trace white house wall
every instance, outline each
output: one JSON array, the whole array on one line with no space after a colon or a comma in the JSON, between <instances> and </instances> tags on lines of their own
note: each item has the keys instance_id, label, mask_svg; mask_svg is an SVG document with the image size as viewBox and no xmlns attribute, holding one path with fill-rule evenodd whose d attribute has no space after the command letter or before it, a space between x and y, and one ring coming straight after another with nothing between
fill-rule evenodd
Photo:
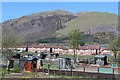
<instances>
[{"instance_id":1,"label":"white house wall","mask_svg":"<svg viewBox=\"0 0 120 80\"><path fill-rule=\"evenodd\" d=\"M89 55L96 54L96 49L94 50L89 50L91 49L87 50L77 50L77 54L80 55ZM74 54L72 49L65 50L58 48L53 48L53 52L56 53L69 54ZM50 50L50 48L44 48L46 47L42 48L38 48L30 47L32 48L28 48L28 52L35 52L37 49L37 52L42 52L46 51L49 52ZM109 50L104 50L100 52L102 53L100 54L114 54ZM25 50L27 48L16 48L20 50ZM98 52L99 52L99 51L98 50Z\"/></svg>"}]
</instances>

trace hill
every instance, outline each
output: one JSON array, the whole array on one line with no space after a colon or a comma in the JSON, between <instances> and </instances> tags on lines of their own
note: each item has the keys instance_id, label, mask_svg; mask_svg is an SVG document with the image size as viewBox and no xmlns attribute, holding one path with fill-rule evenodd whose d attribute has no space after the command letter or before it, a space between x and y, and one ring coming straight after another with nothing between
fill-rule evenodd
<instances>
[{"instance_id":1,"label":"hill","mask_svg":"<svg viewBox=\"0 0 120 80\"><path fill-rule=\"evenodd\" d=\"M2 29L4 33L4 31L8 31L10 30L14 32L17 37L20 37L24 39L26 43L27 42L28 43L35 42L40 39L47 38L55 35L54 33L58 30L62 29L66 26L64 24L72 19L76 18L76 16L75 16L71 13L67 11L60 10L56 10L54 11L50 11L38 13L33 14L20 17L21 18L11 19L6 21L2 23Z\"/></svg>"},{"instance_id":2,"label":"hill","mask_svg":"<svg viewBox=\"0 0 120 80\"><path fill-rule=\"evenodd\" d=\"M117 32L118 18L119 17L115 14L103 12L81 12L77 14L74 14L70 12L62 10L53 10L55 11L51 11L36 13L32 14L23 16L19 18L13 19L8 20L2 23L2 28L3 32L5 31L9 31L11 30L16 36L24 39L26 43L43 42L44 39L47 39L46 43L47 42L49 42L49 38L51 40L56 40L55 36L59 36L63 35L67 35L71 30L76 29L80 29L82 33L83 32L88 33L93 35L94 34L98 32L109 32L114 31L112 32ZM61 42L64 38L64 36L61 38L63 39L57 39L58 40Z\"/></svg>"},{"instance_id":3,"label":"hill","mask_svg":"<svg viewBox=\"0 0 120 80\"><path fill-rule=\"evenodd\" d=\"M96 34L94 33L101 31L99 32L105 31L103 32L115 31L116 33L118 22L118 16L115 14L104 12L82 12L75 15L79 16L78 17L74 19L73 19L70 21L66 23L65 24L66 27L64 29L60 30L59 30L55 33L62 35L66 35L72 30L76 29L80 29L81 32L87 32L85 33Z\"/></svg>"}]
</instances>

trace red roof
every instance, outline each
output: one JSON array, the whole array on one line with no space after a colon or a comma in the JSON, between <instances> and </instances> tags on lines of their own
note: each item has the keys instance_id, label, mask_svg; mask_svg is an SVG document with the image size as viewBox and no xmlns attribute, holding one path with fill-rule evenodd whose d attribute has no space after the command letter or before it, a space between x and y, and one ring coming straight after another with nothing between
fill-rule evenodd
<instances>
[{"instance_id":1,"label":"red roof","mask_svg":"<svg viewBox=\"0 0 120 80\"><path fill-rule=\"evenodd\" d=\"M95 50L100 48L100 46L98 45L87 45L83 46L79 46L79 49L82 50L90 50L88 49Z\"/></svg>"},{"instance_id":2,"label":"red roof","mask_svg":"<svg viewBox=\"0 0 120 80\"><path fill-rule=\"evenodd\" d=\"M60 49L67 50L69 49L63 46L55 45L32 45L30 46L27 47L31 48L33 47L34 48L53 48L58 49L59 48ZM95 50L100 48L100 45L86 45L84 46L79 46L79 50L90 50L88 49L92 50ZM27 46L28 45L24 45L22 46L18 47L20 48L26 48Z\"/></svg>"},{"instance_id":3,"label":"red roof","mask_svg":"<svg viewBox=\"0 0 120 80\"><path fill-rule=\"evenodd\" d=\"M104 48L101 50L111 50L108 48Z\"/></svg>"},{"instance_id":4,"label":"red roof","mask_svg":"<svg viewBox=\"0 0 120 80\"><path fill-rule=\"evenodd\" d=\"M59 49L57 48L62 49L66 50L67 48L63 46L50 45L32 45L27 47L29 47L29 48L33 47L34 48L52 48ZM22 45L24 46L20 46L19 48L24 48L28 46L26 45Z\"/></svg>"}]
</instances>

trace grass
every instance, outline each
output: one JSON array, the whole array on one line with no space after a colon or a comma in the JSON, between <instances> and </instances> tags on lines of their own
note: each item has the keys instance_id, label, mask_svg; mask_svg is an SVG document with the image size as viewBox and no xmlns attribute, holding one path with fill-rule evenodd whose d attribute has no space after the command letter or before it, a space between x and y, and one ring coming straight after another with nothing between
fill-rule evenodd
<instances>
[{"instance_id":1,"label":"grass","mask_svg":"<svg viewBox=\"0 0 120 80\"><path fill-rule=\"evenodd\" d=\"M17 73L21 73L20 72L19 68L14 68L13 72Z\"/></svg>"},{"instance_id":2,"label":"grass","mask_svg":"<svg viewBox=\"0 0 120 80\"><path fill-rule=\"evenodd\" d=\"M54 69L58 69L59 67L59 66L55 64L51 64L49 67L51 70L51 68ZM41 67L44 69L48 69L48 64L45 64Z\"/></svg>"},{"instance_id":3,"label":"grass","mask_svg":"<svg viewBox=\"0 0 120 80\"><path fill-rule=\"evenodd\" d=\"M79 15L80 16L70 21L65 24L66 26L64 29L56 31L58 32L56 33L60 33L62 35L68 35L68 33L72 30L76 29L80 29L80 31L83 31L81 32L88 30L92 28L94 28L99 25L98 24L100 25L101 24L117 24L117 22L118 16L110 13L98 12L88 12L84 13L80 13Z\"/></svg>"},{"instance_id":4,"label":"grass","mask_svg":"<svg viewBox=\"0 0 120 80\"><path fill-rule=\"evenodd\" d=\"M50 68L52 68L56 69L54 68L58 69L60 67L58 65L53 62L49 60L43 60L44 66L42 67L47 69L48 68L47 65L50 64ZM81 59L88 58L88 60L93 59L94 59L94 55L84 55L82 56L78 55L78 58ZM74 55L66 54L60 54L59 57L62 58L69 58L73 59ZM109 59L111 64L115 64L114 60L114 56L110 56L108 57Z\"/></svg>"},{"instance_id":5,"label":"grass","mask_svg":"<svg viewBox=\"0 0 120 80\"><path fill-rule=\"evenodd\" d=\"M60 54L59 57L62 58L69 58L73 59L74 57L74 55L70 54ZM83 56L79 55L78 56L79 59L89 58L87 59L94 58L94 55L81 55ZM29 54L34 55L34 53L30 52L20 52L21 55L25 55ZM110 56L108 57L111 63L114 63L114 56ZM43 59L44 63L47 63L54 64L52 61L44 60ZM13 52L11 53L10 54L14 55L19 53L17 52Z\"/></svg>"},{"instance_id":6,"label":"grass","mask_svg":"<svg viewBox=\"0 0 120 80\"><path fill-rule=\"evenodd\" d=\"M51 65L50 68L57 68L58 70L59 66L57 65Z\"/></svg>"},{"instance_id":7,"label":"grass","mask_svg":"<svg viewBox=\"0 0 120 80\"><path fill-rule=\"evenodd\" d=\"M17 54L26 55L30 54L33 55L35 54L31 52L22 52L18 53L17 51Z\"/></svg>"},{"instance_id":8,"label":"grass","mask_svg":"<svg viewBox=\"0 0 120 80\"><path fill-rule=\"evenodd\" d=\"M2 76L4 76L8 74L9 72L5 69L3 69L2 72Z\"/></svg>"},{"instance_id":9,"label":"grass","mask_svg":"<svg viewBox=\"0 0 120 80\"><path fill-rule=\"evenodd\" d=\"M58 64L56 64L53 62L49 60L43 60L44 66L43 64L43 68L49 69L48 68L48 66L46 65L50 64L50 68L58 69L59 68ZM62 58L69 58L73 59L73 56L75 55L65 54L60 54L59 57ZM79 60L80 59L89 58L87 59L94 58L93 54L92 56L87 55L89 56L82 56L78 55Z\"/></svg>"},{"instance_id":10,"label":"grass","mask_svg":"<svg viewBox=\"0 0 120 80\"><path fill-rule=\"evenodd\" d=\"M59 57L64 58L68 57L66 58L72 58L73 60L74 56L75 55L67 54L60 54ZM79 60L80 59L87 58L94 58L94 56L92 55L84 55L82 56L78 55Z\"/></svg>"},{"instance_id":11,"label":"grass","mask_svg":"<svg viewBox=\"0 0 120 80\"><path fill-rule=\"evenodd\" d=\"M79 55L78 54L78 58L81 59L87 58L90 59L91 57L93 60L95 55L81 55L83 56ZM60 54L59 57L64 58L68 57L66 58L72 58L73 60L74 56L75 55L67 54ZM108 59L109 59L111 63L115 63L114 60L115 60L114 56L109 56Z\"/></svg>"}]
</instances>

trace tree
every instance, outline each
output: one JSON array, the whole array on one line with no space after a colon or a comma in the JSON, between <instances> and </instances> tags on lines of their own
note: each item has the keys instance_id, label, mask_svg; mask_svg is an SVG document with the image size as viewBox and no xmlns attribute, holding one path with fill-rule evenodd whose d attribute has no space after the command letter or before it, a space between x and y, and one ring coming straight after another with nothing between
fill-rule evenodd
<instances>
[{"instance_id":1,"label":"tree","mask_svg":"<svg viewBox=\"0 0 120 80\"><path fill-rule=\"evenodd\" d=\"M112 41L111 40L110 46L110 50L114 53L115 59L116 59L118 51L119 51L120 45L120 39L116 39Z\"/></svg>"},{"instance_id":2,"label":"tree","mask_svg":"<svg viewBox=\"0 0 120 80\"><path fill-rule=\"evenodd\" d=\"M13 48L15 44L15 40L16 42L14 34L11 32L5 31L4 33L3 31L2 42L2 46L4 49Z\"/></svg>"},{"instance_id":3,"label":"tree","mask_svg":"<svg viewBox=\"0 0 120 80\"><path fill-rule=\"evenodd\" d=\"M16 47L22 45L24 43L22 39L16 37L13 32L9 31L3 31L2 35L3 33L2 38L2 51L4 54L4 56L9 57L10 56L9 51L10 51Z\"/></svg>"},{"instance_id":4,"label":"tree","mask_svg":"<svg viewBox=\"0 0 120 80\"><path fill-rule=\"evenodd\" d=\"M76 51L74 50L77 50L80 43L80 30L76 29L77 30L72 30L69 34L69 42L70 46L73 50L74 54L74 63L76 63L76 52L75 54Z\"/></svg>"},{"instance_id":5,"label":"tree","mask_svg":"<svg viewBox=\"0 0 120 80\"><path fill-rule=\"evenodd\" d=\"M85 44L85 42L81 41L80 42L80 46L84 46Z\"/></svg>"}]
</instances>

